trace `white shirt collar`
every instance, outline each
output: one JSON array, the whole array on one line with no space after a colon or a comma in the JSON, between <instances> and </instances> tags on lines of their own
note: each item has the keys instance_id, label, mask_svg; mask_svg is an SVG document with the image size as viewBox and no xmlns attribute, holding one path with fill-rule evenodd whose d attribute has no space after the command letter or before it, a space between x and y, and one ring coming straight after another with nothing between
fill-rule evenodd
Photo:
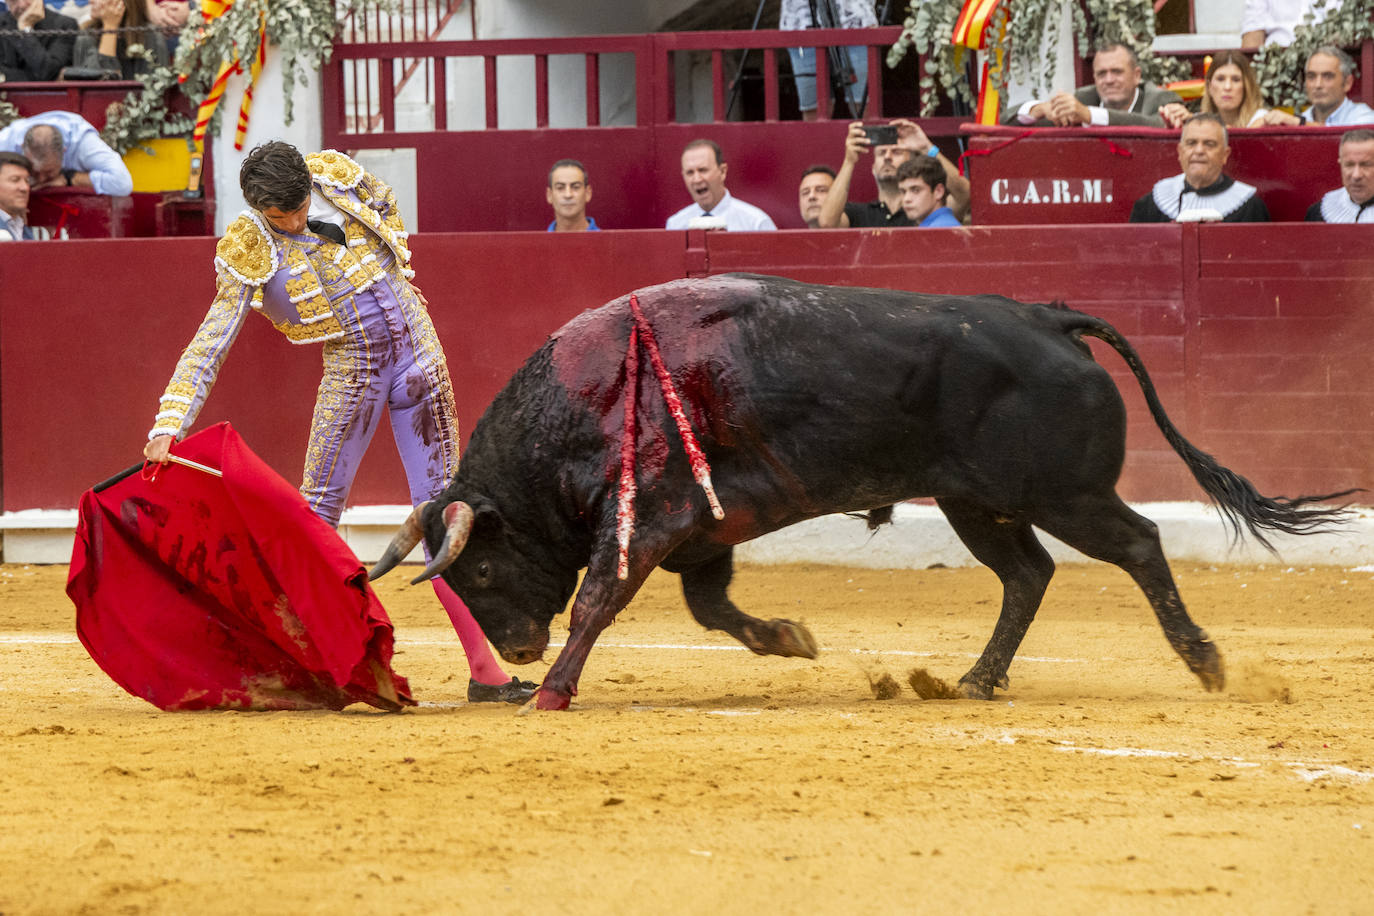
<instances>
[{"instance_id":1,"label":"white shirt collar","mask_svg":"<svg viewBox=\"0 0 1374 916\"><path fill-rule=\"evenodd\" d=\"M732 199L728 189L724 191L721 198L713 207L708 210L697 203L698 208L701 212L700 215L711 215L722 216L724 211L727 207L728 202Z\"/></svg>"}]
</instances>

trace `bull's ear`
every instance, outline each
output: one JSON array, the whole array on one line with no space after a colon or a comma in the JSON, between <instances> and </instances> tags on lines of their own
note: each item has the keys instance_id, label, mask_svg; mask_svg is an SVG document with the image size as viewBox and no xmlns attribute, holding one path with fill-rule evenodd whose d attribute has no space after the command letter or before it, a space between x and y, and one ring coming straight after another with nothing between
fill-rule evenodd
<instances>
[{"instance_id":1,"label":"bull's ear","mask_svg":"<svg viewBox=\"0 0 1374 916\"><path fill-rule=\"evenodd\" d=\"M503 517L495 505L487 501L483 502L475 507L474 533L479 532L487 536L504 534L507 527Z\"/></svg>"}]
</instances>

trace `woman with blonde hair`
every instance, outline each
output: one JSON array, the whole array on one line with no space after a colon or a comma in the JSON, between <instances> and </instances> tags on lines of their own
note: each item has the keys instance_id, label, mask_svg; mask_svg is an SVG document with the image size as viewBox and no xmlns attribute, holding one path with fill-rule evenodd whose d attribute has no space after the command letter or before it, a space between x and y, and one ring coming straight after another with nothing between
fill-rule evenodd
<instances>
[{"instance_id":1,"label":"woman with blonde hair","mask_svg":"<svg viewBox=\"0 0 1374 916\"><path fill-rule=\"evenodd\" d=\"M1218 115L1229 129L1262 125L1269 110L1264 105L1257 78L1246 54L1233 48L1218 52L1213 58L1205 76L1201 107L1201 111ZM1183 104L1173 103L1161 108L1159 113L1171 127L1178 127L1192 115Z\"/></svg>"}]
</instances>

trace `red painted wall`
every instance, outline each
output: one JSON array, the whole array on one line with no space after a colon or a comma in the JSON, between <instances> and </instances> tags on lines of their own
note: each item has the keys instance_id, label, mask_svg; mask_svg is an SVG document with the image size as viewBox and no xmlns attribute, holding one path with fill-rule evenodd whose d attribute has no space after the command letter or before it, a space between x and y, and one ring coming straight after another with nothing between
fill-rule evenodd
<instances>
[{"instance_id":1,"label":"red painted wall","mask_svg":"<svg viewBox=\"0 0 1374 916\"><path fill-rule=\"evenodd\" d=\"M995 292L1029 301L1061 300L1114 322L1139 349L1175 422L1194 442L1272 493L1295 493L1374 485L1374 300L1374 270L1367 228L1292 224L1285 226L1025 226L951 230L793 231L765 234L629 231L554 237L542 232L421 234L412 239L418 275L449 357L465 435L500 386L549 333L573 315L635 288L683 276L742 270L781 274L804 280L954 293ZM162 387L213 294L212 238L77 241L0 247L0 484L4 510L74 507L83 489L138 460ZM261 319L249 318L200 422L232 421L250 444L291 481L298 478L319 370L318 349L293 346ZM1131 415L1128 466L1121 490L1128 499L1200 499L1200 492L1150 422L1137 388L1117 356L1098 346L1101 360L1118 378ZM354 488L353 504L403 503L407 492L389 435L382 432Z\"/></svg>"},{"instance_id":2,"label":"red painted wall","mask_svg":"<svg viewBox=\"0 0 1374 916\"><path fill-rule=\"evenodd\" d=\"M661 228L669 216L692 202L681 177L681 152L688 143L702 137L717 141L727 159L727 187L732 195L764 209L780 228L806 228L799 214L797 192L803 171L818 163L836 169L842 164L847 123L787 121L762 124L746 122L573 129L474 131L382 135L365 138L369 146L413 147L416 151L418 186L427 190L418 203L419 225L427 231L531 230L544 228L553 217L545 196L547 169L561 158L575 158L587 166L595 193L587 210L603 229ZM472 206L459 176L467 171L457 163L500 162L509 164L483 176L481 206ZM851 200L868 201L878 196L868 159L861 163L851 189ZM948 134L947 118L933 140L957 159L959 138Z\"/></svg>"}]
</instances>

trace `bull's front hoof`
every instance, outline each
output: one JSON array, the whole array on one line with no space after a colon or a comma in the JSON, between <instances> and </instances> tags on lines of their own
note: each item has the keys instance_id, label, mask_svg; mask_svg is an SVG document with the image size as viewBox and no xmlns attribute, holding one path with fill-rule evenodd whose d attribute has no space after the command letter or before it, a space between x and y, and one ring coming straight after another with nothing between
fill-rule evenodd
<instances>
[{"instance_id":1,"label":"bull's front hoof","mask_svg":"<svg viewBox=\"0 0 1374 916\"><path fill-rule=\"evenodd\" d=\"M984 683L966 675L958 681L957 690L965 698L979 700L993 700L994 690L993 685Z\"/></svg>"},{"instance_id":2,"label":"bull's front hoof","mask_svg":"<svg viewBox=\"0 0 1374 916\"><path fill-rule=\"evenodd\" d=\"M766 621L753 621L745 626L741 640L743 644L756 654L815 659L818 654L818 647L814 638L804 625L785 619L773 619Z\"/></svg>"},{"instance_id":3,"label":"bull's front hoof","mask_svg":"<svg viewBox=\"0 0 1374 916\"><path fill-rule=\"evenodd\" d=\"M776 648L773 654L785 657L798 657L814 659L818 656L818 644L807 628L799 623L784 619L775 619L768 621L776 634Z\"/></svg>"},{"instance_id":4,"label":"bull's front hoof","mask_svg":"<svg viewBox=\"0 0 1374 916\"><path fill-rule=\"evenodd\" d=\"M568 709L571 699L569 695L557 692L547 687L541 687L538 692L536 706L537 710L564 710Z\"/></svg>"}]
</instances>

